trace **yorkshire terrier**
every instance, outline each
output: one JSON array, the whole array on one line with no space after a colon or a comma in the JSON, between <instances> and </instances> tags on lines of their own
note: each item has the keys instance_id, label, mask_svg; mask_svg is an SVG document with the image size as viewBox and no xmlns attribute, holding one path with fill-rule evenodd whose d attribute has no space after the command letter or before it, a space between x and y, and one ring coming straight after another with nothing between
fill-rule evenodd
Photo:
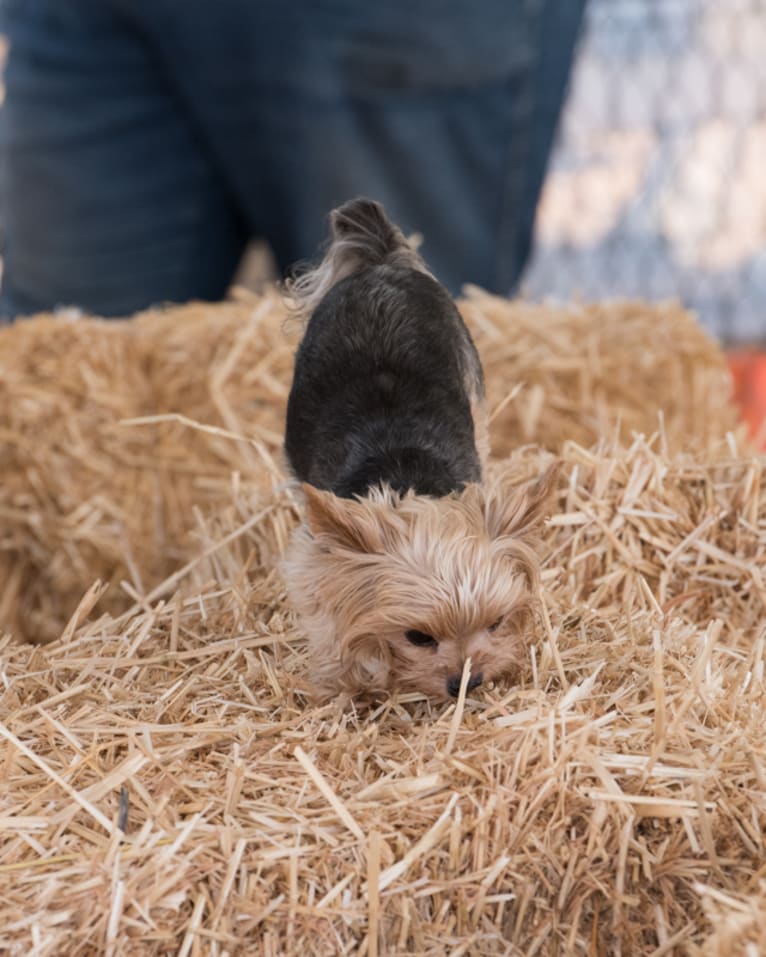
<instances>
[{"instance_id":1,"label":"yorkshire terrier","mask_svg":"<svg viewBox=\"0 0 766 957\"><path fill-rule=\"evenodd\" d=\"M466 658L472 660L467 690L511 673L521 661L539 579L539 561L530 539L555 479L553 470L534 482L509 490L481 483L488 450L482 367L474 343L449 293L429 273L423 261L377 202L356 198L331 213L331 242L322 263L288 286L295 310L308 321L296 358L287 411L285 453L305 495L305 522L295 531L284 565L290 599L308 636L313 682L320 696L372 694L399 689L445 698L458 696Z\"/></svg>"}]
</instances>

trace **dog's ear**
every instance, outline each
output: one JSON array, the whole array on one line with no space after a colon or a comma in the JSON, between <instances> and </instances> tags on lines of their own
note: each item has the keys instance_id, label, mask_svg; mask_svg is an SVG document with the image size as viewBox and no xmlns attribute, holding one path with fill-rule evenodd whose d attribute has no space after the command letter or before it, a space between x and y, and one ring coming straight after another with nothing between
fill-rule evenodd
<instances>
[{"instance_id":1,"label":"dog's ear","mask_svg":"<svg viewBox=\"0 0 766 957\"><path fill-rule=\"evenodd\" d=\"M307 483L303 483L302 488L306 501L306 517L308 526L313 536L324 535L328 536L338 544L355 551L370 552L377 550L380 546L380 532L373 514L358 501L338 497L330 492L320 490Z\"/></svg>"},{"instance_id":2,"label":"dog's ear","mask_svg":"<svg viewBox=\"0 0 766 957\"><path fill-rule=\"evenodd\" d=\"M538 478L512 489L499 487L486 499L485 512L488 531L493 538L508 536L523 536L540 522L548 505L561 472L561 462L552 465Z\"/></svg>"}]
</instances>

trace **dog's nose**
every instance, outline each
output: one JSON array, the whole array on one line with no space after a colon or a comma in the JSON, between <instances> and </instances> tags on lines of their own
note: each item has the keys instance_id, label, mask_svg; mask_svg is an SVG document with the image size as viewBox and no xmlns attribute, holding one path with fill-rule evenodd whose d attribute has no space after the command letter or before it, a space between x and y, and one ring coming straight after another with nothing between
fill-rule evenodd
<instances>
[{"instance_id":1,"label":"dog's nose","mask_svg":"<svg viewBox=\"0 0 766 957\"><path fill-rule=\"evenodd\" d=\"M462 679L462 675L456 675L447 678L447 688L449 695L456 698L458 696ZM466 691L470 691L481 685L483 681L483 673L479 672L469 678Z\"/></svg>"}]
</instances>

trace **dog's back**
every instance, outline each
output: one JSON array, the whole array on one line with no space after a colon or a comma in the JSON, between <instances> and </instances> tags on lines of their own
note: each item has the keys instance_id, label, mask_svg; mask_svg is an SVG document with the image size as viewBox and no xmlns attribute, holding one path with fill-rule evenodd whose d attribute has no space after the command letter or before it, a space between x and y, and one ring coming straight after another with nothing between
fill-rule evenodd
<instances>
[{"instance_id":1,"label":"dog's back","mask_svg":"<svg viewBox=\"0 0 766 957\"><path fill-rule=\"evenodd\" d=\"M292 293L310 320L296 356L294 380L288 403L285 451L298 479L345 497L365 494L372 487L387 483L396 491L441 496L482 478L473 415L483 397L483 377L476 349L450 295L428 273L422 261L376 202L355 199L332 213L332 242L320 267L293 284Z\"/></svg>"}]
</instances>

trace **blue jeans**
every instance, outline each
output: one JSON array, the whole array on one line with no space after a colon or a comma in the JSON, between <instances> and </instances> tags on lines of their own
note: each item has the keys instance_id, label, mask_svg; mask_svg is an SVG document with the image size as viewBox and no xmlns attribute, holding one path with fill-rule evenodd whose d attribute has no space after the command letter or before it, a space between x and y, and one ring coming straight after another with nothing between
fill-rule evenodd
<instances>
[{"instance_id":1,"label":"blue jeans","mask_svg":"<svg viewBox=\"0 0 766 957\"><path fill-rule=\"evenodd\" d=\"M0 222L4 265L0 315L8 317L71 303L103 315L124 315L154 303L223 296L250 237L263 238L271 245L280 269L314 255L326 232L327 211L355 194L380 199L402 229L423 234L422 254L436 275L456 292L464 281L509 293L529 253L535 210L558 117L585 0L253 0L2 0L2 30L10 39L5 102L0 112Z\"/></svg>"}]
</instances>

